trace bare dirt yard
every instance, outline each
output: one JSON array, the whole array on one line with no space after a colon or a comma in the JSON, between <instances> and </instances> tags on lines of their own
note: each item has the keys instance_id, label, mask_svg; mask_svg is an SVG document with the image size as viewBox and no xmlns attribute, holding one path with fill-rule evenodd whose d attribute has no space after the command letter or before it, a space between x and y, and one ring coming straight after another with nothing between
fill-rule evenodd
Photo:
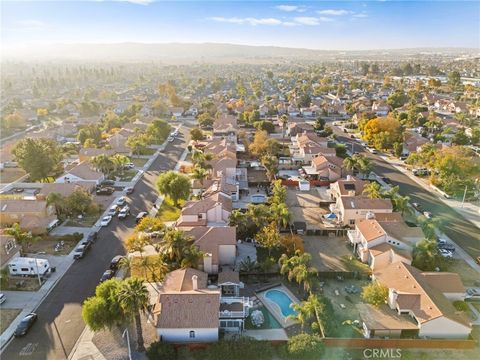
<instances>
[{"instance_id":1,"label":"bare dirt yard","mask_svg":"<svg viewBox=\"0 0 480 360\"><path fill-rule=\"evenodd\" d=\"M21 309L7 309L1 308L0 311L0 333L3 333L8 327L11 323L18 315L21 311Z\"/></svg>"},{"instance_id":2,"label":"bare dirt yard","mask_svg":"<svg viewBox=\"0 0 480 360\"><path fill-rule=\"evenodd\" d=\"M325 209L320 207L320 203L322 199L317 189L313 188L308 191L300 191L293 188L288 188L287 195L287 205L292 215L292 221L299 221L307 223L307 229L321 229L323 224L321 216L327 213Z\"/></svg>"},{"instance_id":3,"label":"bare dirt yard","mask_svg":"<svg viewBox=\"0 0 480 360\"><path fill-rule=\"evenodd\" d=\"M360 262L352 256L352 248L348 245L345 237L323 236L303 236L305 251L311 254L312 258L311 263L318 271L355 271L368 272L368 267Z\"/></svg>"}]
</instances>

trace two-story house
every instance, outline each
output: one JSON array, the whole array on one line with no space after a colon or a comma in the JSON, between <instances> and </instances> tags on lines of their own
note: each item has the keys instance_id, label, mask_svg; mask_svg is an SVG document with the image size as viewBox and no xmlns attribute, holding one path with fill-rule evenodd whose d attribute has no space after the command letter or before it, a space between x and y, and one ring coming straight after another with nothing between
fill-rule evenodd
<instances>
[{"instance_id":1,"label":"two-story house","mask_svg":"<svg viewBox=\"0 0 480 360\"><path fill-rule=\"evenodd\" d=\"M231 197L221 192L218 192L201 200L195 201L189 201L184 205L179 218L176 223L176 227L208 226L227 226L229 222L229 217L232 211L232 201Z\"/></svg>"},{"instance_id":2,"label":"two-story house","mask_svg":"<svg viewBox=\"0 0 480 360\"><path fill-rule=\"evenodd\" d=\"M342 196L337 198L336 203L336 208L335 212L340 222L344 225L349 225L350 227L354 227L357 221L365 218L368 213L393 213L393 207L390 199L371 199L366 196Z\"/></svg>"}]
</instances>

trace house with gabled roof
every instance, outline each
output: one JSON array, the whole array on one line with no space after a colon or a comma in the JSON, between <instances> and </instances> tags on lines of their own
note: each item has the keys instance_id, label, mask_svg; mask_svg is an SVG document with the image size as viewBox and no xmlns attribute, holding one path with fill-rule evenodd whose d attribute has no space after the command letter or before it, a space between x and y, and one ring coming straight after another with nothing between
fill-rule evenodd
<instances>
[{"instance_id":1,"label":"house with gabled roof","mask_svg":"<svg viewBox=\"0 0 480 360\"><path fill-rule=\"evenodd\" d=\"M179 218L176 222L176 227L208 226L224 226L228 225L230 215L232 211L232 201L231 197L221 192L217 192L212 195L197 201L189 201L184 205Z\"/></svg>"},{"instance_id":2,"label":"house with gabled roof","mask_svg":"<svg viewBox=\"0 0 480 360\"><path fill-rule=\"evenodd\" d=\"M98 185L105 179L104 174L100 172L93 169L89 161L87 160L82 162L68 171L63 175L59 177L54 181L57 183L61 183L84 182L90 182Z\"/></svg>"},{"instance_id":3,"label":"house with gabled roof","mask_svg":"<svg viewBox=\"0 0 480 360\"><path fill-rule=\"evenodd\" d=\"M348 174L346 179L340 179L330 184L330 193L332 200L336 200L342 196L358 196L363 194L363 190L365 185L365 181L355 178Z\"/></svg>"},{"instance_id":4,"label":"house with gabled roof","mask_svg":"<svg viewBox=\"0 0 480 360\"><path fill-rule=\"evenodd\" d=\"M357 221L365 218L368 213L378 214L379 213L393 213L393 207L390 199L371 199L366 196L342 196L337 198L335 212L339 220L343 225L347 225L351 227L354 227Z\"/></svg>"},{"instance_id":5,"label":"house with gabled roof","mask_svg":"<svg viewBox=\"0 0 480 360\"><path fill-rule=\"evenodd\" d=\"M402 318L412 320L416 326L413 332L419 337L440 338L466 338L470 335L472 328L471 323L463 312L457 311L447 295L465 290L458 274L437 272L435 276L430 273L422 272L414 267L401 261L398 261L374 273L372 279L388 288L387 304L389 308ZM404 328L400 326L393 329L387 326L377 330L374 322L366 321L362 315L364 333L365 337L388 336L394 335L400 337L407 329L411 335L413 329L409 326Z\"/></svg>"}]
</instances>

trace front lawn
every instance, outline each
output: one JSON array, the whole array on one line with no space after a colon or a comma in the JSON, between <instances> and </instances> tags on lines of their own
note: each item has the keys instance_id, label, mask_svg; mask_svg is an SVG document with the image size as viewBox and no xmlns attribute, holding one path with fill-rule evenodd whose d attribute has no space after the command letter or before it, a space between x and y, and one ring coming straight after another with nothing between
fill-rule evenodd
<instances>
[{"instance_id":1,"label":"front lawn","mask_svg":"<svg viewBox=\"0 0 480 360\"><path fill-rule=\"evenodd\" d=\"M131 181L136 174L137 174L137 170L126 170L122 172L113 173L112 175L119 181L123 182L127 182Z\"/></svg>"},{"instance_id":2,"label":"front lawn","mask_svg":"<svg viewBox=\"0 0 480 360\"><path fill-rule=\"evenodd\" d=\"M461 279L465 286L474 286L475 282L479 280L478 272L469 265L462 259L451 259L445 262L446 266L440 270L444 271L458 273Z\"/></svg>"},{"instance_id":3,"label":"front lawn","mask_svg":"<svg viewBox=\"0 0 480 360\"><path fill-rule=\"evenodd\" d=\"M6 168L0 171L0 183L10 183L20 178L26 174L26 173L23 169L19 168Z\"/></svg>"},{"instance_id":4,"label":"front lawn","mask_svg":"<svg viewBox=\"0 0 480 360\"><path fill-rule=\"evenodd\" d=\"M0 312L0 333L3 333L8 327L11 323L18 315L21 311L21 309L4 309L3 306Z\"/></svg>"},{"instance_id":5,"label":"front lawn","mask_svg":"<svg viewBox=\"0 0 480 360\"><path fill-rule=\"evenodd\" d=\"M39 240L33 243L27 250L28 253L42 253L54 255L68 255L73 249L79 241L83 238L83 234L69 234L71 235L55 236L49 235L45 235L41 236ZM63 241L64 245L58 248L58 251L55 251L56 245L62 242Z\"/></svg>"},{"instance_id":6,"label":"front lawn","mask_svg":"<svg viewBox=\"0 0 480 360\"><path fill-rule=\"evenodd\" d=\"M144 158L131 158L130 160L135 166L135 167L139 168L143 168L143 166L147 163L148 159Z\"/></svg>"},{"instance_id":7,"label":"front lawn","mask_svg":"<svg viewBox=\"0 0 480 360\"><path fill-rule=\"evenodd\" d=\"M182 206L183 206L185 202L184 201L180 201L178 207L175 207L172 200L168 198L165 198L160 207L157 214L157 217L161 219L162 222L165 222L174 221L178 219L180 215Z\"/></svg>"},{"instance_id":8,"label":"front lawn","mask_svg":"<svg viewBox=\"0 0 480 360\"><path fill-rule=\"evenodd\" d=\"M369 273L372 271L371 270L367 264L363 263L356 258L352 255L346 255L341 257L341 262L344 264L348 271L364 273Z\"/></svg>"},{"instance_id":9,"label":"front lawn","mask_svg":"<svg viewBox=\"0 0 480 360\"><path fill-rule=\"evenodd\" d=\"M100 215L100 212L99 214L84 216L81 218L71 218L67 220L64 224L64 226L71 227L91 227L95 224L98 219Z\"/></svg>"}]
</instances>

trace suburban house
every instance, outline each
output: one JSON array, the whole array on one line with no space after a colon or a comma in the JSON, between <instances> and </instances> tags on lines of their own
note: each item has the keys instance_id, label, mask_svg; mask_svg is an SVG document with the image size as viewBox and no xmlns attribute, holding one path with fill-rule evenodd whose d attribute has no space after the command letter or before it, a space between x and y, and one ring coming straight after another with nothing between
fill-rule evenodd
<instances>
[{"instance_id":1,"label":"suburban house","mask_svg":"<svg viewBox=\"0 0 480 360\"><path fill-rule=\"evenodd\" d=\"M317 180L321 180L333 182L338 180L341 178L342 172L343 159L335 156L326 157L321 155L312 159L310 166L303 166L303 169L308 177Z\"/></svg>"},{"instance_id":2,"label":"suburban house","mask_svg":"<svg viewBox=\"0 0 480 360\"><path fill-rule=\"evenodd\" d=\"M93 170L89 161L84 161L79 164L55 180L56 183L67 183L78 182L82 181L94 183L95 185L99 185L105 178L103 173Z\"/></svg>"},{"instance_id":3,"label":"suburban house","mask_svg":"<svg viewBox=\"0 0 480 360\"><path fill-rule=\"evenodd\" d=\"M291 122L293 123L289 123L286 132L287 136L294 137L298 134L314 132L314 128L311 124L303 122Z\"/></svg>"},{"instance_id":4,"label":"suburban house","mask_svg":"<svg viewBox=\"0 0 480 360\"><path fill-rule=\"evenodd\" d=\"M107 141L111 148L111 151L116 154L130 154L131 152L130 148L126 145L126 143L128 139L128 137L123 135L119 133L117 133L108 138Z\"/></svg>"},{"instance_id":5,"label":"suburban house","mask_svg":"<svg viewBox=\"0 0 480 360\"><path fill-rule=\"evenodd\" d=\"M82 181L71 183L46 183L42 184L42 187L37 195L37 199L45 200L49 193L57 193L65 197L71 195L75 190L80 189L85 191L90 194L94 189L94 185L90 182Z\"/></svg>"},{"instance_id":6,"label":"suburban house","mask_svg":"<svg viewBox=\"0 0 480 360\"><path fill-rule=\"evenodd\" d=\"M330 193L332 200L336 200L342 196L357 196L362 195L365 183L365 181L355 178L348 174L346 179L340 179L330 185Z\"/></svg>"},{"instance_id":7,"label":"suburban house","mask_svg":"<svg viewBox=\"0 0 480 360\"><path fill-rule=\"evenodd\" d=\"M308 164L317 156L322 155L326 157L336 156L336 152L334 148L328 148L326 138L322 138L314 133L303 132L305 133L299 134L291 138L293 144L289 145L291 155L294 162L299 163Z\"/></svg>"},{"instance_id":8,"label":"suburban house","mask_svg":"<svg viewBox=\"0 0 480 360\"><path fill-rule=\"evenodd\" d=\"M2 269L11 259L20 255L20 246L17 246L14 236L4 234L0 234L0 269Z\"/></svg>"},{"instance_id":9,"label":"suburban house","mask_svg":"<svg viewBox=\"0 0 480 360\"><path fill-rule=\"evenodd\" d=\"M387 308L375 318L371 316L362 316L364 333L365 337L376 337L381 336L398 337L407 333L421 337L438 338L467 338L472 330L471 324L464 313L458 311L453 307L451 300L463 298L451 295L464 293L465 291L458 274L438 272L434 274L422 272L414 267L400 261L392 264L373 274L373 279L388 288ZM378 319L386 319L382 323L378 323Z\"/></svg>"},{"instance_id":10,"label":"suburban house","mask_svg":"<svg viewBox=\"0 0 480 360\"><path fill-rule=\"evenodd\" d=\"M5 199L1 201L0 216L0 223L4 226L9 226L18 223L22 229L32 232L34 234L40 234L45 233L52 223L57 220L57 219L53 205L47 206L46 201L34 199Z\"/></svg>"},{"instance_id":11,"label":"suburban house","mask_svg":"<svg viewBox=\"0 0 480 360\"><path fill-rule=\"evenodd\" d=\"M167 274L163 283L158 290L158 299L153 308L154 323L157 329L157 333L161 341L178 343L193 342L212 342L218 340L220 330L227 332L241 332L244 328L244 319L249 315L249 310L253 305L251 300L247 297L240 297L235 291L243 286L238 277L238 273L229 271L225 273L221 272L218 277L218 286L208 286L208 275L201 271L190 268L173 271Z\"/></svg>"},{"instance_id":12,"label":"suburban house","mask_svg":"<svg viewBox=\"0 0 480 360\"><path fill-rule=\"evenodd\" d=\"M199 201L189 201L184 205L179 218L176 222L177 227L208 226L227 226L229 222L229 217L232 211L232 201L229 196L221 192L218 192Z\"/></svg>"},{"instance_id":13,"label":"suburban house","mask_svg":"<svg viewBox=\"0 0 480 360\"><path fill-rule=\"evenodd\" d=\"M423 137L419 134L415 132L410 131L406 131L405 134L405 141L404 139L402 154L407 155L411 153L417 152L420 150L421 146L429 142L428 138Z\"/></svg>"},{"instance_id":14,"label":"suburban house","mask_svg":"<svg viewBox=\"0 0 480 360\"><path fill-rule=\"evenodd\" d=\"M183 115L184 109L183 107L170 107L169 106L168 111L170 115L170 116L181 117Z\"/></svg>"},{"instance_id":15,"label":"suburban house","mask_svg":"<svg viewBox=\"0 0 480 360\"><path fill-rule=\"evenodd\" d=\"M384 101L382 100L378 100L380 101L374 101L372 105L372 112L373 112L378 116L386 116L388 113L390 109L388 104Z\"/></svg>"},{"instance_id":16,"label":"suburban house","mask_svg":"<svg viewBox=\"0 0 480 360\"><path fill-rule=\"evenodd\" d=\"M233 267L235 263L236 255L236 231L235 227L226 226L222 227L211 227L197 226L185 231L186 235L194 238L194 243L204 254L203 262L200 268L205 272L209 274L217 274L222 266Z\"/></svg>"},{"instance_id":17,"label":"suburban house","mask_svg":"<svg viewBox=\"0 0 480 360\"><path fill-rule=\"evenodd\" d=\"M213 138L221 138L226 139L234 143L236 143L237 122L237 118L235 116L222 114L223 115L215 120L213 127Z\"/></svg>"},{"instance_id":18,"label":"suburban house","mask_svg":"<svg viewBox=\"0 0 480 360\"><path fill-rule=\"evenodd\" d=\"M403 221L400 213L391 213L388 219L383 218L376 219L374 214L367 214L367 217L356 222L355 226L355 230L348 230L347 235L350 242L354 246L354 250L362 262L367 263L373 270L377 270L387 266L394 262L401 261L410 264L412 259L410 253L414 245L424 237L422 230L417 227L409 227Z\"/></svg>"},{"instance_id":19,"label":"suburban house","mask_svg":"<svg viewBox=\"0 0 480 360\"><path fill-rule=\"evenodd\" d=\"M342 196L336 199L336 208L335 212L341 224L354 227L357 221L366 217L367 213L393 213L393 207L390 199L371 199L366 196Z\"/></svg>"}]
</instances>

